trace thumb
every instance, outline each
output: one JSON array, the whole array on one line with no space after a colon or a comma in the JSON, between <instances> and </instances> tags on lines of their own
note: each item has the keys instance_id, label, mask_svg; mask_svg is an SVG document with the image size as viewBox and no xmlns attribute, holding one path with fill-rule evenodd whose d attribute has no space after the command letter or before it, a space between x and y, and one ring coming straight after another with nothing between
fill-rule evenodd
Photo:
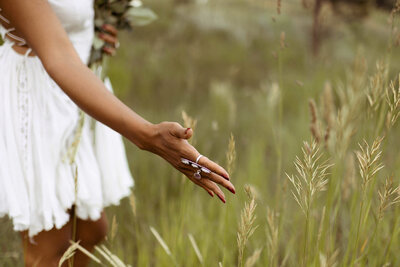
<instances>
[{"instance_id":1,"label":"thumb","mask_svg":"<svg viewBox=\"0 0 400 267\"><path fill-rule=\"evenodd\" d=\"M190 128L185 128L180 125L178 126L180 127L176 127L173 132L173 135L177 137L178 138L185 139L189 139L191 138L193 134L193 130Z\"/></svg>"}]
</instances>

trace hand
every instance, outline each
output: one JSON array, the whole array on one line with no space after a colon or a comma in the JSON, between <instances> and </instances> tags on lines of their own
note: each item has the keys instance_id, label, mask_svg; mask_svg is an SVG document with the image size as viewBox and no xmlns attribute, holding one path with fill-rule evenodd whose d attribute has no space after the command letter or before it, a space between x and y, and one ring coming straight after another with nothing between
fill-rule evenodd
<instances>
[{"instance_id":1,"label":"hand","mask_svg":"<svg viewBox=\"0 0 400 267\"><path fill-rule=\"evenodd\" d=\"M118 30L113 26L109 24L105 24L102 26L103 32L99 33L99 38L106 42L106 43L103 48L103 51L109 55L114 56L116 53L116 49L118 49L119 45L118 36L117 38L118 33Z\"/></svg>"},{"instance_id":2,"label":"hand","mask_svg":"<svg viewBox=\"0 0 400 267\"><path fill-rule=\"evenodd\" d=\"M193 133L193 130L189 128L183 128L180 124L172 122L162 122L162 123L155 125L152 131L155 134L145 143L149 144L142 148L162 157L178 170L187 176L192 182L206 190L212 197L216 194L225 204L225 196L224 194L217 184L221 185L230 191L235 194L235 189L233 185L229 180L229 175L222 167L210 160L205 156L201 157L198 163L212 171L209 173L201 172L202 179L193 178L197 169L182 163L180 158L185 158L195 162L200 153L192 146L188 143L187 139L190 139Z\"/></svg>"}]
</instances>

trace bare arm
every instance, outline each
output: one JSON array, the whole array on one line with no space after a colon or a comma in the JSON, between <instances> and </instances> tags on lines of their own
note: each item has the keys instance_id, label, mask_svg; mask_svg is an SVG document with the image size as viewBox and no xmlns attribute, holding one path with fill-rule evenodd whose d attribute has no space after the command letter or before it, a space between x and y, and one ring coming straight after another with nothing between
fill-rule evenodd
<instances>
[{"instance_id":1,"label":"bare arm","mask_svg":"<svg viewBox=\"0 0 400 267\"><path fill-rule=\"evenodd\" d=\"M184 173L194 182L205 189L213 196L212 192L216 193L220 198L224 199L223 193L214 182L219 183L234 192L234 187L228 180L228 175L224 169L206 158L202 158L201 164L210 168L213 172L208 179L195 180L192 176L193 172L180 162L181 156L193 160L197 157L198 153L193 147L188 144L187 140L192 134L192 130L187 130L175 123L163 123L155 125L145 120L133 111L107 90L102 82L80 59L61 24L46 0L0 0L0 6L7 17L40 59L47 72L60 87L79 107L94 118L120 133L140 148L150 151L162 157L179 170Z\"/></svg>"}]
</instances>

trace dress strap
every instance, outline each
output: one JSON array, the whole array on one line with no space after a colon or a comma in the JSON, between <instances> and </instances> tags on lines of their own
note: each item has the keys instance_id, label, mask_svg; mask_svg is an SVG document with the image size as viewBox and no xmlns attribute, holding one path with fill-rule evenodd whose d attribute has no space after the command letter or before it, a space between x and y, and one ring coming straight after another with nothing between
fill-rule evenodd
<instances>
[{"instance_id":1,"label":"dress strap","mask_svg":"<svg viewBox=\"0 0 400 267\"><path fill-rule=\"evenodd\" d=\"M0 19L5 22L5 23L10 24L10 21L2 15L0 14ZM0 7L0 9L0 13L2 10Z\"/></svg>"},{"instance_id":2,"label":"dress strap","mask_svg":"<svg viewBox=\"0 0 400 267\"><path fill-rule=\"evenodd\" d=\"M12 38L13 40L11 41L17 44L15 45L22 46L23 46L27 44L25 40L25 39L11 33L11 32L16 30L12 27L7 29L8 28L6 28L0 24L0 34L3 40L5 41L8 40L4 37L8 36ZM7 24L10 24L10 21L2 15L0 14L0 20ZM2 10L0 7L0 13ZM14 42L17 41L18 43Z\"/></svg>"},{"instance_id":3,"label":"dress strap","mask_svg":"<svg viewBox=\"0 0 400 267\"><path fill-rule=\"evenodd\" d=\"M26 59L28 56L32 51L33 50L29 47L25 53L24 56Z\"/></svg>"}]
</instances>

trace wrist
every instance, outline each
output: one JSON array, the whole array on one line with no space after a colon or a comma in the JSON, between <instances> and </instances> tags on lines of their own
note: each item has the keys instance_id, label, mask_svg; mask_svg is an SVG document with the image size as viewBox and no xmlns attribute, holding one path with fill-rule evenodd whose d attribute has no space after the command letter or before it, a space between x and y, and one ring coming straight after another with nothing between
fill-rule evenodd
<instances>
[{"instance_id":1,"label":"wrist","mask_svg":"<svg viewBox=\"0 0 400 267\"><path fill-rule=\"evenodd\" d=\"M139 149L147 151L152 151L152 144L154 143L155 135L156 137L158 131L157 130L156 124L151 123L147 121L146 121L139 127L137 127L132 135L131 141L136 145Z\"/></svg>"}]
</instances>

